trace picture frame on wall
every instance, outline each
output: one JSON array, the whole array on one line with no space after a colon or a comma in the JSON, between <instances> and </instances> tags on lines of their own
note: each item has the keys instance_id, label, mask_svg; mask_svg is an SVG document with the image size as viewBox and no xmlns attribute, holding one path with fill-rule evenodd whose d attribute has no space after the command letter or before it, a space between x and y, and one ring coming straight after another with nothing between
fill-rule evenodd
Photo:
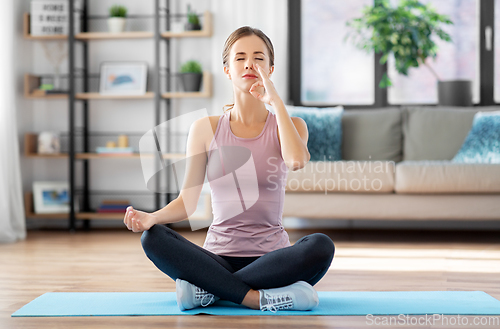
<instances>
[{"instance_id":1,"label":"picture frame on wall","mask_svg":"<svg viewBox=\"0 0 500 329\"><path fill-rule=\"evenodd\" d=\"M99 92L103 95L143 95L146 93L147 77L147 72L148 68L146 62L102 62L100 68L100 75Z\"/></svg>"},{"instance_id":2,"label":"picture frame on wall","mask_svg":"<svg viewBox=\"0 0 500 329\"><path fill-rule=\"evenodd\" d=\"M69 187L68 182L48 181L35 181L33 184L34 212L37 214L58 213L69 213L70 209L69 202Z\"/></svg>"}]
</instances>

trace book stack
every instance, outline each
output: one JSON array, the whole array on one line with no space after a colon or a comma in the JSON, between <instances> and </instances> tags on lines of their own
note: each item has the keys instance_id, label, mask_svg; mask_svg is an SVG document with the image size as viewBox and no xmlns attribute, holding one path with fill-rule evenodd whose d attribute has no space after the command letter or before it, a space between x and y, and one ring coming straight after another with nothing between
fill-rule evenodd
<instances>
[{"instance_id":1,"label":"book stack","mask_svg":"<svg viewBox=\"0 0 500 329\"><path fill-rule=\"evenodd\" d=\"M134 151L132 147L97 147L95 152L101 155L128 155L133 154L133 150Z\"/></svg>"},{"instance_id":2,"label":"book stack","mask_svg":"<svg viewBox=\"0 0 500 329\"><path fill-rule=\"evenodd\" d=\"M103 200L99 206L98 210L96 211L99 213L125 213L127 207L130 206L130 202L127 200Z\"/></svg>"}]
</instances>

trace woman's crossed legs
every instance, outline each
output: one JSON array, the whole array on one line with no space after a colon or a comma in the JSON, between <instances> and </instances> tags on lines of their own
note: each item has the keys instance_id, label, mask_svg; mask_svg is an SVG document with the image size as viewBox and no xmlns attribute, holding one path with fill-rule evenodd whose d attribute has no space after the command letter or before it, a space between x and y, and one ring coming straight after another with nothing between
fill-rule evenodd
<instances>
[{"instance_id":1,"label":"woman's crossed legs","mask_svg":"<svg viewBox=\"0 0 500 329\"><path fill-rule=\"evenodd\" d=\"M191 242L175 231L164 225L157 224L144 232L141 238L142 245L147 256L159 269L175 281L179 277L223 299L241 304L250 290L267 289L286 286L301 280L314 285L325 275L333 259L335 248L331 239L323 233L314 233L301 238L294 245L276 250L259 257L255 260L237 271L223 258Z\"/></svg>"}]
</instances>

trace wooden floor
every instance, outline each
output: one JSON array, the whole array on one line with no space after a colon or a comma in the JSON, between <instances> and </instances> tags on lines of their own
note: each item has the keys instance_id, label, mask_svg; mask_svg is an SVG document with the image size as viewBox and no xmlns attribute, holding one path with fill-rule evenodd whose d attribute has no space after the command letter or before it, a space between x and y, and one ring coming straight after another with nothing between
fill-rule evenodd
<instances>
[{"instance_id":1,"label":"wooden floor","mask_svg":"<svg viewBox=\"0 0 500 329\"><path fill-rule=\"evenodd\" d=\"M0 244L0 329L19 328L169 328L173 327L192 328L352 328L373 327L364 316L258 316L244 317L199 315L193 316L89 317L10 318L11 314L30 301L46 292L126 292L175 291L175 282L161 272L146 258L140 244L140 235L126 230L95 230L72 233L65 231L51 231L47 230L29 231L26 241L10 244ZM496 232L474 232L363 230L287 230L292 244L304 235L315 232L322 232L329 235L336 245L336 253L329 272L315 287L317 291L378 291L445 290L484 291L500 300L500 234ZM198 245L202 245L207 231L178 230L181 234ZM457 325L444 326L438 322L431 326L408 325L399 327L438 328L456 328ZM498 328L491 326L467 326L477 328ZM421 316L411 316L417 321ZM471 324L474 317L467 317Z\"/></svg>"}]
</instances>

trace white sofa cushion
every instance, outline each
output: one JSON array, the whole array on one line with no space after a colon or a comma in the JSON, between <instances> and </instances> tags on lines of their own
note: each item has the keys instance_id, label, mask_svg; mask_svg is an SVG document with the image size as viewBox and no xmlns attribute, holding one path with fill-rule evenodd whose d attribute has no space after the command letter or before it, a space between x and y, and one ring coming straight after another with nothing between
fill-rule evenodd
<instances>
[{"instance_id":1,"label":"white sofa cushion","mask_svg":"<svg viewBox=\"0 0 500 329\"><path fill-rule=\"evenodd\" d=\"M339 193L326 195L320 192L307 193L285 193L283 217L292 217L316 219L335 219L380 220L472 220L471 225L475 225L473 220L500 220L500 194L422 194L418 195L398 194Z\"/></svg>"},{"instance_id":2,"label":"white sofa cushion","mask_svg":"<svg viewBox=\"0 0 500 329\"><path fill-rule=\"evenodd\" d=\"M395 193L500 193L500 165L496 164L485 164L455 163L448 161L404 161L396 164L396 174Z\"/></svg>"},{"instance_id":3,"label":"white sofa cushion","mask_svg":"<svg viewBox=\"0 0 500 329\"><path fill-rule=\"evenodd\" d=\"M309 161L303 169L288 172L287 181L285 192L325 192L325 194L329 192L378 193L393 193L394 185L395 163L392 161Z\"/></svg>"}]
</instances>

